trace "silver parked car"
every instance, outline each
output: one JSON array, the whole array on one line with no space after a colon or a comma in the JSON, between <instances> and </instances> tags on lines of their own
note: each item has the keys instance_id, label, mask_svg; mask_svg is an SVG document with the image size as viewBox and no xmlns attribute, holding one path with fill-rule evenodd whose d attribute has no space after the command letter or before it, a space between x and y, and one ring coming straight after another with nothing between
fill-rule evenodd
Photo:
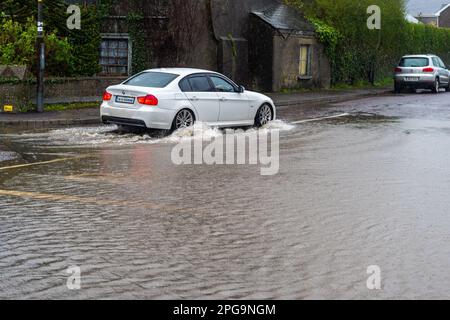
<instances>
[{"instance_id":1,"label":"silver parked car","mask_svg":"<svg viewBox=\"0 0 450 320\"><path fill-rule=\"evenodd\" d=\"M414 90L417 89L430 89L437 94L441 88L445 88L447 92L450 91L450 73L449 69L437 55L408 55L401 58L399 63L394 72L395 88L395 93L400 93L405 88Z\"/></svg>"}]
</instances>

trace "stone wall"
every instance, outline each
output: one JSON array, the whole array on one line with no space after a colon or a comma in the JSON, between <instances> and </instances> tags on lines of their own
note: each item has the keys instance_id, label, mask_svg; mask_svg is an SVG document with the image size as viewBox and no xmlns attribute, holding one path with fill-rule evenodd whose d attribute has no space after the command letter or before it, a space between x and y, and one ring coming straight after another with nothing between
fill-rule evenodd
<instances>
[{"instance_id":1,"label":"stone wall","mask_svg":"<svg viewBox=\"0 0 450 320\"><path fill-rule=\"evenodd\" d=\"M106 87L123 82L126 78L118 77L92 77L88 78L63 78L47 79L45 86L45 103L48 104L101 101L102 95ZM0 79L0 109L3 110L3 105L13 105L16 109L25 109L35 104L37 88L36 84L32 81L21 81L17 80L8 81Z\"/></svg>"},{"instance_id":2,"label":"stone wall","mask_svg":"<svg viewBox=\"0 0 450 320\"><path fill-rule=\"evenodd\" d=\"M331 81L331 71L329 62L324 51L323 46L319 43L315 37L300 36L292 35L288 37L284 37L280 35L276 35L273 39L274 52L273 67L274 73L271 91L277 92L283 89L318 88L329 88ZM311 49L311 72L310 77L299 78L299 54L301 45L309 45Z\"/></svg>"}]
</instances>

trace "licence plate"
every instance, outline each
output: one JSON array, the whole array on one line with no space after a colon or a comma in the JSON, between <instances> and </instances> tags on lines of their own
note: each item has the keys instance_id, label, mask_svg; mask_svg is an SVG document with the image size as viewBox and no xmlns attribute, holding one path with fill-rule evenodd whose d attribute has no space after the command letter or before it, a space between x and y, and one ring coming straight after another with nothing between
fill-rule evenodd
<instances>
[{"instance_id":1,"label":"licence plate","mask_svg":"<svg viewBox=\"0 0 450 320\"><path fill-rule=\"evenodd\" d=\"M419 81L419 77L405 77L405 81Z\"/></svg>"},{"instance_id":2,"label":"licence plate","mask_svg":"<svg viewBox=\"0 0 450 320\"><path fill-rule=\"evenodd\" d=\"M134 97L118 96L116 97L116 101L117 103L134 104L135 100L135 98Z\"/></svg>"}]
</instances>

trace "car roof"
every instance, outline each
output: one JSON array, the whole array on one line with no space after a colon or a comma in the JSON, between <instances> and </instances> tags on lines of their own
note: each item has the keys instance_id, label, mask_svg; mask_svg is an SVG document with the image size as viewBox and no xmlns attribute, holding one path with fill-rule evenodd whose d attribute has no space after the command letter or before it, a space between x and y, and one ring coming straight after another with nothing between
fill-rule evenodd
<instances>
[{"instance_id":1,"label":"car roof","mask_svg":"<svg viewBox=\"0 0 450 320\"><path fill-rule=\"evenodd\" d=\"M436 57L436 55L430 54L419 54L415 55L406 55L402 57L404 58L425 58Z\"/></svg>"},{"instance_id":2,"label":"car roof","mask_svg":"<svg viewBox=\"0 0 450 320\"><path fill-rule=\"evenodd\" d=\"M181 76L186 76L191 74L202 73L214 73L216 74L217 72L202 69L190 68L157 68L155 69L150 69L143 71L146 72L159 72L177 74Z\"/></svg>"}]
</instances>

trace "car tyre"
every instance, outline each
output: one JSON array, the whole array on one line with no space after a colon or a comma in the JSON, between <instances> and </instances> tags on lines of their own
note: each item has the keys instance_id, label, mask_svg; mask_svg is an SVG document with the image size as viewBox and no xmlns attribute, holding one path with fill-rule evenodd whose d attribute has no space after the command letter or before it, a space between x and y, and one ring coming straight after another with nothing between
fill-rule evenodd
<instances>
[{"instance_id":1,"label":"car tyre","mask_svg":"<svg viewBox=\"0 0 450 320\"><path fill-rule=\"evenodd\" d=\"M187 109L183 109L178 112L175 117L172 124L172 129L170 130L175 131L184 128L190 127L194 125L195 123L195 117L192 111L191 111Z\"/></svg>"},{"instance_id":2,"label":"car tyre","mask_svg":"<svg viewBox=\"0 0 450 320\"><path fill-rule=\"evenodd\" d=\"M255 118L255 126L257 127L261 127L265 125L269 122L273 120L274 116L274 114L272 108L269 104L263 104L258 110L258 111Z\"/></svg>"},{"instance_id":3,"label":"car tyre","mask_svg":"<svg viewBox=\"0 0 450 320\"><path fill-rule=\"evenodd\" d=\"M439 93L440 85L439 79L437 78L436 78L434 83L433 90L432 88L433 93L437 93L435 94Z\"/></svg>"},{"instance_id":4,"label":"car tyre","mask_svg":"<svg viewBox=\"0 0 450 320\"><path fill-rule=\"evenodd\" d=\"M446 92L450 92L450 79L449 82L447 86L445 88Z\"/></svg>"},{"instance_id":5,"label":"car tyre","mask_svg":"<svg viewBox=\"0 0 450 320\"><path fill-rule=\"evenodd\" d=\"M403 89L403 86L401 84L395 83L394 92L397 94L401 93Z\"/></svg>"}]
</instances>

